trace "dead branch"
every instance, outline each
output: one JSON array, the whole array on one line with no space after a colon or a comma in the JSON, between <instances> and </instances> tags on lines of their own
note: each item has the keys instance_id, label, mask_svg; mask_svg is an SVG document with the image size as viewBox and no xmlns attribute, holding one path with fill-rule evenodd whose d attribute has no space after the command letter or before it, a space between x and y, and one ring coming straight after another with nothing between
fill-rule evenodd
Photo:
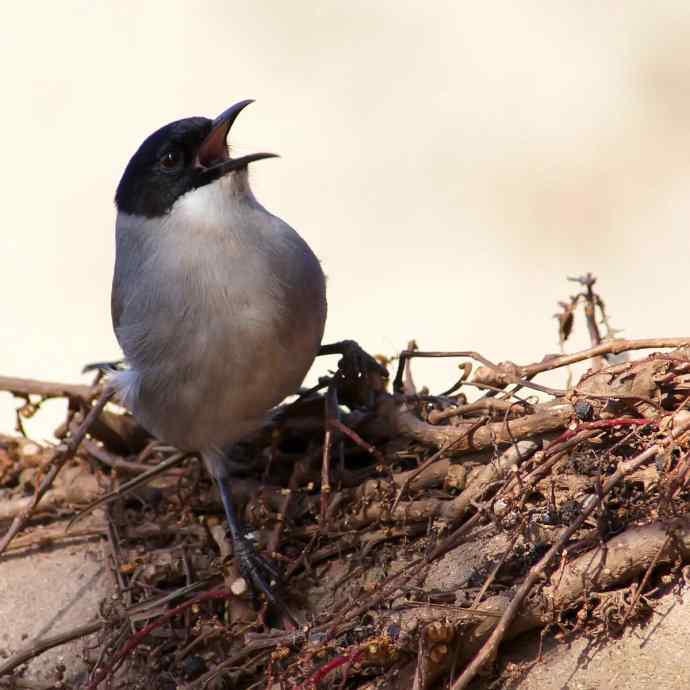
<instances>
[{"instance_id":1,"label":"dead branch","mask_svg":"<svg viewBox=\"0 0 690 690\"><path fill-rule=\"evenodd\" d=\"M129 660L115 683L153 685L161 672L188 690L225 682L239 686L307 688L317 682L368 688L425 690L452 666L457 688L496 655L500 641L538 625L585 626L593 595L615 597L605 589L640 582L632 597L617 607L616 625L644 611L638 602L656 582L657 567L690 559L690 521L683 517L688 499L689 450L682 426L690 423L690 348L607 365L605 355L646 348L686 346L690 339L601 340L599 316L609 331L602 300L593 290L593 277L582 277L583 290L566 304L558 319L562 342L569 338L576 309L584 309L593 348L523 366L508 362L495 364L476 352L417 352L413 344L400 358L395 395L386 394L383 370L350 378L342 366L336 376L338 397L324 418L325 379L293 404L280 407L261 431L232 450L243 471L231 487L241 515L277 562L283 564L296 613L303 624L298 630L269 630L272 612L251 607L219 520L220 504L212 484L194 461L171 471L172 449L153 444L131 415L101 412L76 456L37 501L23 494L79 434L79 422L97 388L12 380L15 394L28 400L26 413L52 394L70 399L68 418L57 434L69 439L57 452L26 439L0 436L0 518L47 517L46 509L63 512L96 501L107 487L117 489L95 503L105 506L106 518L66 535L55 526L28 531L5 548L22 557L34 546L104 536L118 596L104 601L102 638L91 687ZM441 396L428 395L411 381L412 358L460 356L463 375ZM593 366L574 387L551 389L533 380L538 374L589 359ZM198 607L190 597L224 582L232 594ZM522 386L554 396L548 403L515 396ZM155 482L132 501L121 497L150 480ZM468 402L462 387L479 388L481 398ZM122 474L138 475L130 482L119 483ZM611 526L624 531L607 540ZM654 454L658 462L641 467ZM481 365L471 379L473 362Z\"/></svg>"},{"instance_id":2,"label":"dead branch","mask_svg":"<svg viewBox=\"0 0 690 690\"><path fill-rule=\"evenodd\" d=\"M380 400L377 410L377 417L368 424L364 424L365 431L375 436L403 436L438 449L451 446L454 454L458 454L485 449L496 443L510 443L520 439L541 434L564 427L575 414L574 406L568 401L545 404L535 409L535 413L524 417L486 424L468 435L466 430L474 424L472 422L451 426L437 426L422 421L415 414L412 408L405 404L401 404L392 396Z\"/></svg>"},{"instance_id":3,"label":"dead branch","mask_svg":"<svg viewBox=\"0 0 690 690\"><path fill-rule=\"evenodd\" d=\"M16 537L6 549L6 553L32 548L50 546L62 543L107 536L107 528L100 520L93 525L79 530L75 529L67 532L62 525L54 528L40 527L22 536ZM122 535L124 539L135 541L142 541L173 536L193 537L198 541L203 541L206 537L206 533L201 525L166 525L150 523L142 525L127 525L124 529Z\"/></svg>"},{"instance_id":4,"label":"dead branch","mask_svg":"<svg viewBox=\"0 0 690 690\"><path fill-rule=\"evenodd\" d=\"M66 443L58 447L52 461L50 470L39 487L35 492L30 504L26 506L22 513L14 519L10 527L0 541L0 556L28 521L31 514L50 487L64 464L74 456L81 442L86 435L93 422L99 415L115 392L107 389L102 395L90 411L80 428Z\"/></svg>"},{"instance_id":5,"label":"dead branch","mask_svg":"<svg viewBox=\"0 0 690 690\"><path fill-rule=\"evenodd\" d=\"M77 384L70 384L0 376L0 390L9 392L18 397L23 397L35 395L45 399L54 398L65 398L74 399L85 403L93 397L96 391L92 386Z\"/></svg>"},{"instance_id":6,"label":"dead branch","mask_svg":"<svg viewBox=\"0 0 690 690\"><path fill-rule=\"evenodd\" d=\"M653 566L672 563L679 556L685 563L690 562L690 519L685 518L669 523L658 522L639 527L632 527L608 541L605 550L598 547L564 563L563 567L554 572L541 590L527 598L502 638L507 640L535 628L552 623L555 613L566 610L591 592L604 592L631 582ZM506 595L494 595L476 607L464 609L455 608L443 610L443 617L459 631L458 645L460 662L469 660L486 641L500 618L508 611L511 601ZM405 628L412 630L439 617L439 612L422 608L405 617ZM428 688L445 668L439 668L436 673L428 675L424 687Z\"/></svg>"},{"instance_id":7,"label":"dead branch","mask_svg":"<svg viewBox=\"0 0 690 690\"><path fill-rule=\"evenodd\" d=\"M177 466L187 457L187 453L180 452L174 454L169 458L124 484L105 496L102 496L88 504L70 523L69 529L78 521L83 519L98 507L112 502L128 494L138 487L143 485L172 468Z\"/></svg>"},{"instance_id":8,"label":"dead branch","mask_svg":"<svg viewBox=\"0 0 690 690\"><path fill-rule=\"evenodd\" d=\"M466 415L477 412L486 412L494 414L499 413L520 416L527 414L532 410L532 406L527 403L521 402L517 404L507 400L492 398L485 398L475 402L461 405L444 410L432 410L429 415L428 420L430 423L435 425L441 422L454 417Z\"/></svg>"},{"instance_id":9,"label":"dead branch","mask_svg":"<svg viewBox=\"0 0 690 690\"><path fill-rule=\"evenodd\" d=\"M521 585L493 631L480 651L468 665L452 687L452 690L460 690L466 688L483 666L496 654L498 647L516 616L523 601L531 589L554 558L564 547L566 543L600 503L600 497L590 496L582 508L582 512L553 545L539 563L531 569L527 577ZM602 491L604 496L628 474L663 450L665 446L661 443L652 445L632 460L622 463L617 470L604 484ZM681 410L674 416L671 437L677 440L690 426L690 413Z\"/></svg>"},{"instance_id":10,"label":"dead branch","mask_svg":"<svg viewBox=\"0 0 690 690\"><path fill-rule=\"evenodd\" d=\"M219 599L226 599L233 595L223 590L213 590L204 593L168 611L158 619L143 628L130 638L126 645L120 650L116 654L111 662L101 669L97 669L97 673L89 685L87 690L94 690L108 677L121 661L125 659L149 634L162 625L171 618L181 613L191 607L210 600Z\"/></svg>"},{"instance_id":11,"label":"dead branch","mask_svg":"<svg viewBox=\"0 0 690 690\"><path fill-rule=\"evenodd\" d=\"M503 478L524 460L530 457L539 447L532 441L522 441L507 449L496 461L485 466L473 482L456 498L449 500L443 500L431 498L394 504L392 508L384 501L366 502L343 520L343 526L347 529L360 529L372 523L400 523L405 524L425 521L431 519L438 519L450 524L456 524L493 483Z\"/></svg>"},{"instance_id":12,"label":"dead branch","mask_svg":"<svg viewBox=\"0 0 690 690\"><path fill-rule=\"evenodd\" d=\"M97 632L104 627L104 621L97 621L79 626L68 631L34 641L13 655L4 662L0 664L0 677L11 673L14 669L46 651L53 648L83 637Z\"/></svg>"},{"instance_id":13,"label":"dead branch","mask_svg":"<svg viewBox=\"0 0 690 690\"><path fill-rule=\"evenodd\" d=\"M611 340L591 348L573 354L547 357L541 362L525 365L517 365L510 362L506 362L496 365L489 363L478 369L473 380L482 383L503 387L511 383L522 383L521 379L580 362L588 359L610 354L619 354L629 351L647 349L681 348L690 346L690 338L654 338L634 340Z\"/></svg>"}]
</instances>

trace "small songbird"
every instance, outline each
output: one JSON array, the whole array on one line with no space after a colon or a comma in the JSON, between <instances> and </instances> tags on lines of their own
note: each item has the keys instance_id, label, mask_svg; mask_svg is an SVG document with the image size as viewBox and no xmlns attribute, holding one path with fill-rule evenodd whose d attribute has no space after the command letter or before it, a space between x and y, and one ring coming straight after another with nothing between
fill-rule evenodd
<instances>
[{"instance_id":1,"label":"small songbird","mask_svg":"<svg viewBox=\"0 0 690 690\"><path fill-rule=\"evenodd\" d=\"M229 487L232 467L223 449L259 428L271 408L296 391L320 349L326 318L325 279L319 261L298 232L269 212L255 199L249 184L248 164L274 155L260 152L232 159L225 139L238 114L253 101L245 99L213 119L194 117L171 122L149 136L130 160L117 189L116 256L111 305L114 330L130 367L115 374L112 383L120 400L154 436L181 449L199 452L220 489L236 558L245 577L274 602L269 582L274 572L245 537L234 510ZM339 350L327 345L326 354Z\"/></svg>"}]
</instances>

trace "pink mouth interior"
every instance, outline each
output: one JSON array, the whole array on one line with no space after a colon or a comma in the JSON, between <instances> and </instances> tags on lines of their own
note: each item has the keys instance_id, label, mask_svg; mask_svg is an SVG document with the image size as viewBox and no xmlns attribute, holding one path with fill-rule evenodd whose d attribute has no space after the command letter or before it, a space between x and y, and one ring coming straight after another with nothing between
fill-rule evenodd
<instances>
[{"instance_id":1,"label":"pink mouth interior","mask_svg":"<svg viewBox=\"0 0 690 690\"><path fill-rule=\"evenodd\" d=\"M224 161L229 160L229 153L226 139L227 139L228 128L224 126L219 126L211 131L202 144L198 152L198 161L201 166L207 168Z\"/></svg>"}]
</instances>

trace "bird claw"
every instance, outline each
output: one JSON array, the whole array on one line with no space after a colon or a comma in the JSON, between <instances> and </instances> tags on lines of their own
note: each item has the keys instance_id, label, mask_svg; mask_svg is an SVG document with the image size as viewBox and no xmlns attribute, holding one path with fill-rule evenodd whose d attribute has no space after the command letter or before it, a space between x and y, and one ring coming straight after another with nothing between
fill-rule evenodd
<instances>
[{"instance_id":1,"label":"bird claw","mask_svg":"<svg viewBox=\"0 0 690 690\"><path fill-rule=\"evenodd\" d=\"M344 378L353 379L357 379L362 378L371 372L376 373L386 378L388 377L388 370L383 366L372 356L365 351L356 341L350 340L346 340L339 343L342 356L338 363L338 370Z\"/></svg>"},{"instance_id":2,"label":"bird claw","mask_svg":"<svg viewBox=\"0 0 690 690\"><path fill-rule=\"evenodd\" d=\"M254 546L246 537L242 536L233 540L233 551L240 573L250 586L253 594L262 593L270 603L283 613L289 616L291 620L294 620L282 601L273 590L272 585L279 585L281 581L281 574L273 564L257 552Z\"/></svg>"}]
</instances>

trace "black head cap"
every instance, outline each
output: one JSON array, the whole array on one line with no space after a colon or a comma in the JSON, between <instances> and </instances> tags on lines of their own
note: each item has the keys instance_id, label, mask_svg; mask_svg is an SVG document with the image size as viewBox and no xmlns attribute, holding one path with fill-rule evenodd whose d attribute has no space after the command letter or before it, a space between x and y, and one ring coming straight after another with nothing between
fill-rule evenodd
<instances>
[{"instance_id":1,"label":"black head cap","mask_svg":"<svg viewBox=\"0 0 690 690\"><path fill-rule=\"evenodd\" d=\"M115 200L118 210L131 214L149 217L161 216L167 213L179 197L192 190L208 184L233 171L244 169L250 162L275 156L267 153L255 153L235 159L229 157L226 140L228 132L240 111L253 101L248 100L237 103L213 120L203 117L195 117L179 120L164 126L149 136L141 145L127 165L116 192Z\"/></svg>"}]
</instances>

